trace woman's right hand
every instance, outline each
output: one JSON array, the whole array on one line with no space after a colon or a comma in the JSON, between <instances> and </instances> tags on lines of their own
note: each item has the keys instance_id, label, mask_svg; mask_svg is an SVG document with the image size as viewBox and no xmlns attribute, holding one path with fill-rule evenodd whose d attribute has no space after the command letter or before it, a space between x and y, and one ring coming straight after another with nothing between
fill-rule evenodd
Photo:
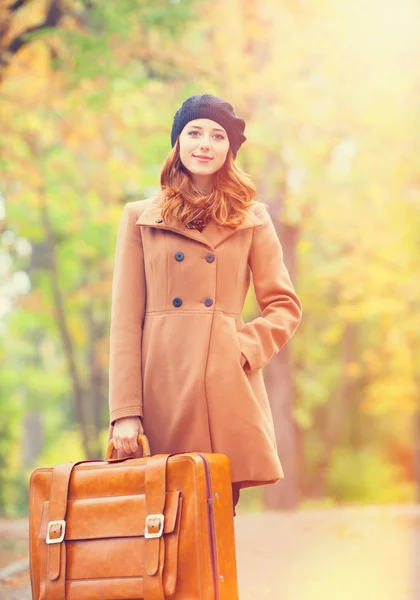
<instances>
[{"instance_id":1,"label":"woman's right hand","mask_svg":"<svg viewBox=\"0 0 420 600\"><path fill-rule=\"evenodd\" d=\"M122 451L127 454L135 453L138 448L137 435L145 433L139 416L134 417L123 417L116 420L114 424L113 433L113 440L114 448Z\"/></svg>"}]
</instances>

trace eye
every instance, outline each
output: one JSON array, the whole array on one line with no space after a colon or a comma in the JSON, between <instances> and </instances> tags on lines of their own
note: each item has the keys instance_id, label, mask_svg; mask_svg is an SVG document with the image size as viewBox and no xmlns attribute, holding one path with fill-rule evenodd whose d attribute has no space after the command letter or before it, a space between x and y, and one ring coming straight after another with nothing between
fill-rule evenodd
<instances>
[{"instance_id":1,"label":"eye","mask_svg":"<svg viewBox=\"0 0 420 600\"><path fill-rule=\"evenodd\" d=\"M219 134L215 134L216 139L220 141L226 139L224 134L217 133ZM192 134L196 134L200 135L200 132L197 130L190 130L188 133L189 136L196 137L196 136Z\"/></svg>"}]
</instances>

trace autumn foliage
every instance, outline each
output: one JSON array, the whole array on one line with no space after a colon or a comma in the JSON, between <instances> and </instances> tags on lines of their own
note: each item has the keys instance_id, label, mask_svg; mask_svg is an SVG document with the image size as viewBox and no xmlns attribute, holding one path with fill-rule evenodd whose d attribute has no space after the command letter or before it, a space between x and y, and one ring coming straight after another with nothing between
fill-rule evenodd
<instances>
[{"instance_id":1,"label":"autumn foliage","mask_svg":"<svg viewBox=\"0 0 420 600\"><path fill-rule=\"evenodd\" d=\"M207 91L228 99L247 122L247 141L238 153L237 164L254 179L259 197L270 205L285 252L285 260L303 304L304 320L286 352L275 357L265 372L278 428L279 452L289 471L272 506L312 503L381 503L414 501L419 487L420 299L418 278L420 215L419 6L415 0L390 3L368 0L362 6L343 0L317 0L310 3L245 0L228 2L121 0L104 3L48 0L2 2L0 10L0 371L0 513L25 512L27 475L36 465L103 456L108 420L107 391L111 276L118 223L124 202L148 197L157 189L161 165L170 150L170 129L175 111L188 95ZM243 315L249 320L259 313L251 291Z\"/></svg>"}]
</instances>

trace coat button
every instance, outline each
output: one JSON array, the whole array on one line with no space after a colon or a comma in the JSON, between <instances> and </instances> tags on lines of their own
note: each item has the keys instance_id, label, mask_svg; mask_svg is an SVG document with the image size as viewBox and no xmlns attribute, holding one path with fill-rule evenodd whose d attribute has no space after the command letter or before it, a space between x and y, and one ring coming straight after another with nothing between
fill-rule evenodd
<instances>
[{"instance_id":1,"label":"coat button","mask_svg":"<svg viewBox=\"0 0 420 600\"><path fill-rule=\"evenodd\" d=\"M215 259L215 255L212 253L208 253L205 258L208 263L212 263Z\"/></svg>"},{"instance_id":2,"label":"coat button","mask_svg":"<svg viewBox=\"0 0 420 600\"><path fill-rule=\"evenodd\" d=\"M204 301L205 306L208 307L212 306L213 303L213 299L211 298L206 298Z\"/></svg>"},{"instance_id":3,"label":"coat button","mask_svg":"<svg viewBox=\"0 0 420 600\"><path fill-rule=\"evenodd\" d=\"M184 253L182 252L179 252L175 253L175 259L178 261L182 261L184 258Z\"/></svg>"},{"instance_id":4,"label":"coat button","mask_svg":"<svg viewBox=\"0 0 420 600\"><path fill-rule=\"evenodd\" d=\"M163 218L161 218L155 221L157 223L162 223L163 222Z\"/></svg>"},{"instance_id":5,"label":"coat button","mask_svg":"<svg viewBox=\"0 0 420 600\"><path fill-rule=\"evenodd\" d=\"M173 305L176 307L180 307L182 304L182 299L178 297L177 297L173 299Z\"/></svg>"}]
</instances>

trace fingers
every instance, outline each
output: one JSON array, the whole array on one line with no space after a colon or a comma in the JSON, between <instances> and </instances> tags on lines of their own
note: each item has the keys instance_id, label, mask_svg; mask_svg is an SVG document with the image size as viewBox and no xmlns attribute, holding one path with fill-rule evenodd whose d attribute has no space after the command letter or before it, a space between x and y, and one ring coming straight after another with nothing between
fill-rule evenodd
<instances>
[{"instance_id":1,"label":"fingers","mask_svg":"<svg viewBox=\"0 0 420 600\"><path fill-rule=\"evenodd\" d=\"M138 449L137 434L138 433L136 433L134 438L131 439L129 443L131 453L135 453Z\"/></svg>"},{"instance_id":2,"label":"fingers","mask_svg":"<svg viewBox=\"0 0 420 600\"><path fill-rule=\"evenodd\" d=\"M135 453L138 449L138 444L137 439L138 433L144 433L140 417L125 417L116 420L113 431L113 442L115 450L121 450L127 455Z\"/></svg>"},{"instance_id":3,"label":"fingers","mask_svg":"<svg viewBox=\"0 0 420 600\"><path fill-rule=\"evenodd\" d=\"M134 435L118 436L114 437L114 447L118 450L123 450L127 454L135 453L138 450L137 433L133 434Z\"/></svg>"}]
</instances>

